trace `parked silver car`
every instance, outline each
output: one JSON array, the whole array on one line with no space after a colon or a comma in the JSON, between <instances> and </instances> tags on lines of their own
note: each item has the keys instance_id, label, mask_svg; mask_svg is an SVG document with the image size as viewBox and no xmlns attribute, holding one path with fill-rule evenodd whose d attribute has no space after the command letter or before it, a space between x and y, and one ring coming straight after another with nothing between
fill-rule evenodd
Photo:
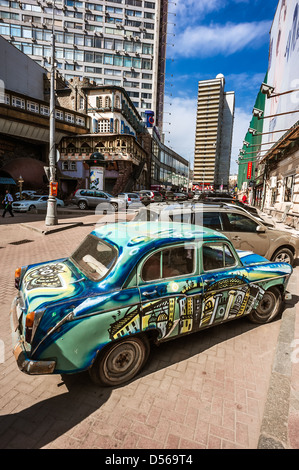
<instances>
[{"instance_id":1,"label":"parked silver car","mask_svg":"<svg viewBox=\"0 0 299 470\"><path fill-rule=\"evenodd\" d=\"M221 232L229 238L236 249L244 250L248 250L276 262L286 262L293 265L295 258L299 256L299 235L264 225L261 219L257 219L249 213L247 214L236 206L226 206L226 204L212 204L198 203L194 204L186 203L168 205L164 203L152 204L150 207L141 209L134 219L141 221L165 221L189 223L204 226Z\"/></svg>"},{"instance_id":2,"label":"parked silver car","mask_svg":"<svg viewBox=\"0 0 299 470\"><path fill-rule=\"evenodd\" d=\"M78 189L71 200L71 202L78 205L79 209L84 210L89 208L93 208L97 207L100 203L108 203L115 212L126 207L125 200L120 198L114 197L108 193L101 191L92 190L86 189Z\"/></svg>"},{"instance_id":3,"label":"parked silver car","mask_svg":"<svg viewBox=\"0 0 299 470\"><path fill-rule=\"evenodd\" d=\"M130 208L133 209L138 208L142 206L141 197L140 198L139 194L135 193L131 192L133 193L119 193L117 197L119 198L123 198L126 202L126 208Z\"/></svg>"}]
</instances>

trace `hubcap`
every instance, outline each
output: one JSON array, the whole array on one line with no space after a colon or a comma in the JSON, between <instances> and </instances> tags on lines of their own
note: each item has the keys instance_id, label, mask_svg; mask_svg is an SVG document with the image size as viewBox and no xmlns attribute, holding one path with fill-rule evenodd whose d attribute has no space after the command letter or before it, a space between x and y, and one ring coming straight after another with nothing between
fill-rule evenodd
<instances>
[{"instance_id":1,"label":"hubcap","mask_svg":"<svg viewBox=\"0 0 299 470\"><path fill-rule=\"evenodd\" d=\"M283 262L290 263L290 257L287 253L283 252L281 253L276 257L275 261L278 262Z\"/></svg>"},{"instance_id":2,"label":"hubcap","mask_svg":"<svg viewBox=\"0 0 299 470\"><path fill-rule=\"evenodd\" d=\"M107 378L112 381L114 380L116 381L121 378L124 379L138 369L143 358L142 349L138 343L134 342L128 342L118 345L113 349L110 352L106 359L104 367L104 373Z\"/></svg>"}]
</instances>

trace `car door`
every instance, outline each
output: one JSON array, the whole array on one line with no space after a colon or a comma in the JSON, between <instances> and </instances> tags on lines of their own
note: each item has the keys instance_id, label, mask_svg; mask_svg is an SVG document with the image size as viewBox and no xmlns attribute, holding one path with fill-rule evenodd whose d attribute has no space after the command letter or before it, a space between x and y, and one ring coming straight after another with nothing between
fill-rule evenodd
<instances>
[{"instance_id":1,"label":"car door","mask_svg":"<svg viewBox=\"0 0 299 470\"><path fill-rule=\"evenodd\" d=\"M224 224L225 226L223 232L232 242L236 249L253 251L255 253L264 256L268 251L270 242L267 228L261 224L258 223L247 215L237 212L227 212L222 216L225 220Z\"/></svg>"},{"instance_id":2,"label":"car door","mask_svg":"<svg viewBox=\"0 0 299 470\"><path fill-rule=\"evenodd\" d=\"M242 316L250 313L251 309L256 307L263 295L263 291L257 284L251 283L249 277L247 269L242 265L238 257L232 248L229 242L223 241L212 241L202 243L200 261L203 286L202 315L200 321L200 328L206 327Z\"/></svg>"},{"instance_id":3,"label":"car door","mask_svg":"<svg viewBox=\"0 0 299 470\"><path fill-rule=\"evenodd\" d=\"M95 206L96 206L101 203L106 203L108 202L108 198L106 194L103 192L99 191L95 191L94 198Z\"/></svg>"},{"instance_id":4,"label":"car door","mask_svg":"<svg viewBox=\"0 0 299 470\"><path fill-rule=\"evenodd\" d=\"M142 260L138 268L138 274L142 316L143 320L143 329L154 328L159 332L158 339L161 340L192 332L198 329L201 312L201 303L202 285L201 278L198 274L198 266L197 245L194 243L171 245L159 250Z\"/></svg>"},{"instance_id":5,"label":"car door","mask_svg":"<svg viewBox=\"0 0 299 470\"><path fill-rule=\"evenodd\" d=\"M47 206L48 196L42 196L37 202L37 204L36 204L38 208L45 209Z\"/></svg>"}]
</instances>

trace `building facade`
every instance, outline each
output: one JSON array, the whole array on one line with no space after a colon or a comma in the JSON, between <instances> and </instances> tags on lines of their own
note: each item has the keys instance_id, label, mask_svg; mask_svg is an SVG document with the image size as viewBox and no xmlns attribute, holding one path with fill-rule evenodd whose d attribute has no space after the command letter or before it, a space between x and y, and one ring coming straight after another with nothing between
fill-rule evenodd
<instances>
[{"instance_id":1,"label":"building facade","mask_svg":"<svg viewBox=\"0 0 299 470\"><path fill-rule=\"evenodd\" d=\"M151 164L151 184L153 188L159 189L174 190L178 191L184 188L186 190L188 189L189 181L189 162L179 155L173 150L163 144L158 131L154 128L152 131L151 152L152 157Z\"/></svg>"},{"instance_id":2,"label":"building facade","mask_svg":"<svg viewBox=\"0 0 299 470\"><path fill-rule=\"evenodd\" d=\"M20 175L24 180L23 188L29 189L46 190L48 183L44 169L48 164L49 140L49 117L50 113L49 98L49 82L46 70L0 36L0 81L2 85L0 100L0 194L5 192L7 183L12 185L12 190L16 188ZM88 116L84 112L64 107L57 103L56 112L56 132L55 136L57 146L63 137L87 133L90 125ZM56 88L65 88L65 83L59 79L56 82Z\"/></svg>"},{"instance_id":3,"label":"building facade","mask_svg":"<svg viewBox=\"0 0 299 470\"><path fill-rule=\"evenodd\" d=\"M196 124L194 161L194 183L197 187L202 188L218 189L221 187L228 187L230 163L232 136L234 113L234 92L224 92L225 80L223 75L219 74L215 79L199 81L198 88L198 94Z\"/></svg>"},{"instance_id":4,"label":"building facade","mask_svg":"<svg viewBox=\"0 0 299 470\"><path fill-rule=\"evenodd\" d=\"M150 168L151 162L148 142L151 138L147 129L125 89L115 86L98 86L86 79L70 79L68 88L56 92L58 105L75 108L79 107L81 111L86 113L90 122L90 130L84 134L62 138L59 145L60 159L58 164L61 174L60 179L62 192L66 195L79 188L90 188L90 168L89 164L95 154L102 154L103 161L98 171L99 179L97 189L117 194L121 192L148 188L150 184Z\"/></svg>"},{"instance_id":5,"label":"building facade","mask_svg":"<svg viewBox=\"0 0 299 470\"><path fill-rule=\"evenodd\" d=\"M249 129L253 136L248 146L244 156L255 164L255 175L252 179L254 192L253 202L276 219L299 229L299 110L298 85L299 38L298 34L299 22L299 5L297 0L279 0L270 33L269 58L267 73L260 89L259 95L263 94L263 102L260 98L253 111L256 116L250 125ZM239 181L243 179L241 168L239 164Z\"/></svg>"},{"instance_id":6,"label":"building facade","mask_svg":"<svg viewBox=\"0 0 299 470\"><path fill-rule=\"evenodd\" d=\"M77 77L84 77L94 81L96 85L117 86L124 87L141 116L145 118L145 110L152 110L155 115L155 124L162 130L163 114L166 44L168 0L87 0L28 0L22 1L0 0L0 34L43 67L50 68L52 26L54 23L56 64L59 71L67 80Z\"/></svg>"}]
</instances>

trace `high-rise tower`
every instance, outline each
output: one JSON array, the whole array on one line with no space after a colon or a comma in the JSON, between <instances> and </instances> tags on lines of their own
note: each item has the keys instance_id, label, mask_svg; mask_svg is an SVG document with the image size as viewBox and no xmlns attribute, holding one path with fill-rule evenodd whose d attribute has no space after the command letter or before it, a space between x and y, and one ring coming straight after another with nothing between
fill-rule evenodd
<instances>
[{"instance_id":1,"label":"high-rise tower","mask_svg":"<svg viewBox=\"0 0 299 470\"><path fill-rule=\"evenodd\" d=\"M199 81L198 90L197 115L196 124L194 167L194 181L197 185L217 189L228 185L231 151L234 110L234 92L224 92L225 80L223 75L219 74L215 79L209 80Z\"/></svg>"}]
</instances>

